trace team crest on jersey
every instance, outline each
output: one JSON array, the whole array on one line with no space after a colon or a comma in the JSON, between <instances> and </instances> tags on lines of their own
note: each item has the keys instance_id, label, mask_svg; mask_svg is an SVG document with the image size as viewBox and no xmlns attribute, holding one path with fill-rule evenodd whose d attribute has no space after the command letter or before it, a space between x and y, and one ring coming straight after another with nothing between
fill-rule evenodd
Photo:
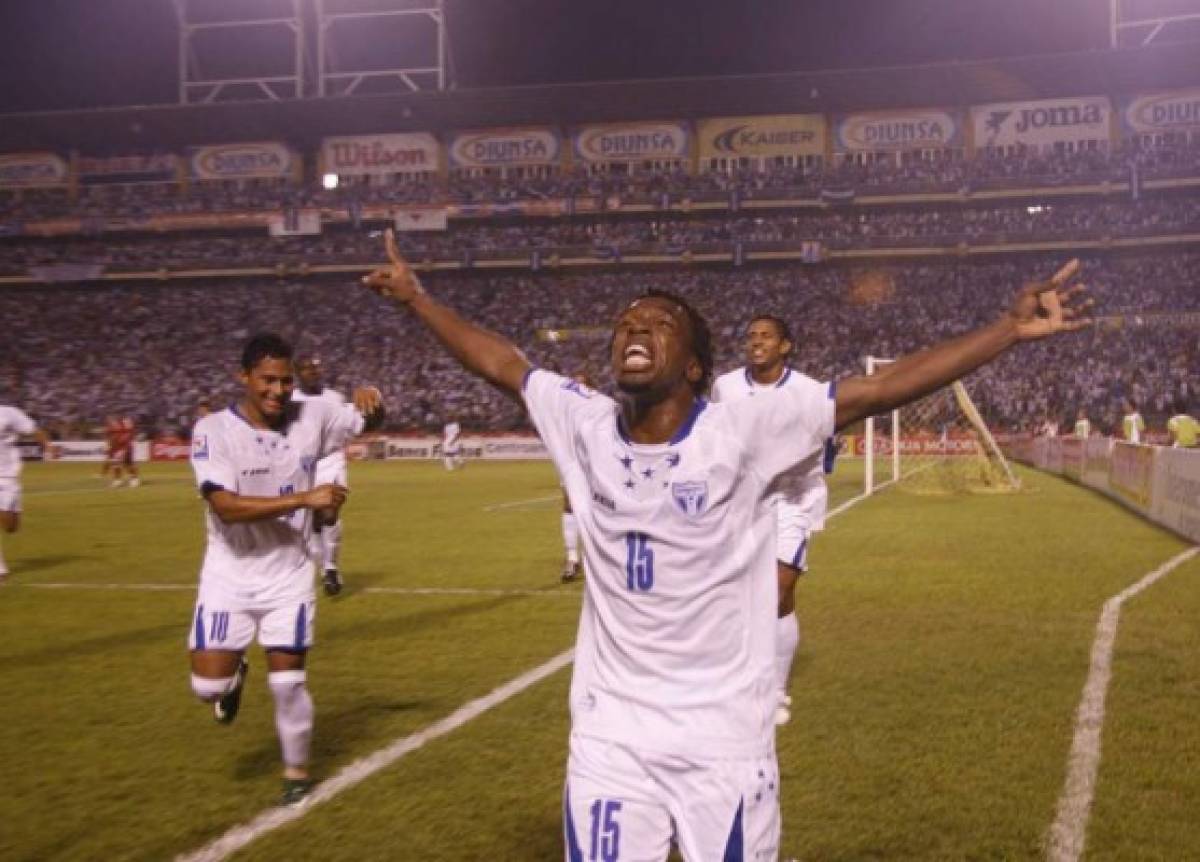
<instances>
[{"instance_id":1,"label":"team crest on jersey","mask_svg":"<svg viewBox=\"0 0 1200 862\"><path fill-rule=\"evenodd\" d=\"M206 435L195 435L192 441L192 449L191 456L193 460L201 461L208 460L209 454L207 439Z\"/></svg>"},{"instance_id":2,"label":"team crest on jersey","mask_svg":"<svg viewBox=\"0 0 1200 862\"><path fill-rule=\"evenodd\" d=\"M695 518L704 513L708 500L708 481L682 481L671 483L671 491L674 502L681 512L689 518Z\"/></svg>"}]
</instances>

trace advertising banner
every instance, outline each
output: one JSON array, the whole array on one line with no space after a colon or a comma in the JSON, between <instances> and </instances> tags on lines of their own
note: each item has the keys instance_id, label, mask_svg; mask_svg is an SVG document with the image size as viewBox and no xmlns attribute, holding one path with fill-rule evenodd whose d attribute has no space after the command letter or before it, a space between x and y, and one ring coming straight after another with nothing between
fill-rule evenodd
<instances>
[{"instance_id":1,"label":"advertising banner","mask_svg":"<svg viewBox=\"0 0 1200 862\"><path fill-rule=\"evenodd\" d=\"M424 132L324 138L321 150L323 171L345 176L368 175L386 175L412 173L435 172L439 166L439 144L432 134Z\"/></svg>"},{"instance_id":2,"label":"advertising banner","mask_svg":"<svg viewBox=\"0 0 1200 862\"><path fill-rule=\"evenodd\" d=\"M149 455L151 461L185 461L189 459L191 447L189 442L180 438L168 436L151 441Z\"/></svg>"},{"instance_id":3,"label":"advertising banner","mask_svg":"<svg viewBox=\"0 0 1200 862\"><path fill-rule=\"evenodd\" d=\"M1109 141L1111 134L1111 102L1107 97L1080 97L1024 102L998 103L971 107L971 118L975 148L1023 146L1038 148L1052 146L1057 143L1076 143L1090 141Z\"/></svg>"},{"instance_id":4,"label":"advertising banner","mask_svg":"<svg viewBox=\"0 0 1200 862\"><path fill-rule=\"evenodd\" d=\"M464 457L472 459L505 460L547 459L549 455L543 443L537 436L535 435L464 436L461 441L461 452ZM386 457L390 460L433 459L442 458L441 438L433 436L417 437L391 437L386 440Z\"/></svg>"},{"instance_id":5,"label":"advertising banner","mask_svg":"<svg viewBox=\"0 0 1200 862\"><path fill-rule=\"evenodd\" d=\"M902 453L910 455L926 455L969 456L978 454L980 450L975 437L968 434L953 434L945 435L919 434L917 435L902 435L900 443ZM893 449L891 435L875 435L874 450L876 457L890 456ZM853 447L847 454L862 458L866 452L867 436L857 434L853 439Z\"/></svg>"},{"instance_id":6,"label":"advertising banner","mask_svg":"<svg viewBox=\"0 0 1200 862\"><path fill-rule=\"evenodd\" d=\"M446 231L448 226L448 214L446 208L409 208L392 212L395 229L399 231L411 232L416 231Z\"/></svg>"},{"instance_id":7,"label":"advertising banner","mask_svg":"<svg viewBox=\"0 0 1200 862\"><path fill-rule=\"evenodd\" d=\"M15 445L19 453L19 456L22 461L42 461L45 455L41 443L36 441L18 441Z\"/></svg>"},{"instance_id":8,"label":"advertising banner","mask_svg":"<svg viewBox=\"0 0 1200 862\"><path fill-rule=\"evenodd\" d=\"M964 145L963 120L961 113L957 111L933 108L920 110L902 110L859 113L839 116L835 119L834 134L834 149L840 153L913 151L960 148Z\"/></svg>"},{"instance_id":9,"label":"advertising banner","mask_svg":"<svg viewBox=\"0 0 1200 862\"><path fill-rule=\"evenodd\" d=\"M175 154L159 153L103 157L81 156L76 161L78 177L85 184L120 184L172 182L178 177L179 159Z\"/></svg>"},{"instance_id":10,"label":"advertising banner","mask_svg":"<svg viewBox=\"0 0 1200 862\"><path fill-rule=\"evenodd\" d=\"M107 451L107 444L103 441L89 440L91 441L62 441L53 443L50 447L50 460L74 462L79 461L103 461Z\"/></svg>"},{"instance_id":11,"label":"advertising banner","mask_svg":"<svg viewBox=\"0 0 1200 862\"><path fill-rule=\"evenodd\" d=\"M1154 481L1154 464L1156 447L1118 441L1114 443L1110 465L1109 486L1123 498L1143 510L1149 510Z\"/></svg>"},{"instance_id":12,"label":"advertising banner","mask_svg":"<svg viewBox=\"0 0 1200 862\"><path fill-rule=\"evenodd\" d=\"M561 155L561 137L556 129L546 127L542 128L518 128L455 132L451 138L448 150L450 165L456 168L500 168L514 166L554 165L558 163Z\"/></svg>"},{"instance_id":13,"label":"advertising banner","mask_svg":"<svg viewBox=\"0 0 1200 862\"><path fill-rule=\"evenodd\" d=\"M266 141L228 144L195 148L191 150L190 161L192 177L199 180L273 179L290 177L293 171L295 155L284 143Z\"/></svg>"},{"instance_id":14,"label":"advertising banner","mask_svg":"<svg viewBox=\"0 0 1200 862\"><path fill-rule=\"evenodd\" d=\"M689 131L686 122L641 122L587 126L576 129L573 136L574 151L577 158L586 163L686 159L689 154Z\"/></svg>"},{"instance_id":15,"label":"advertising banner","mask_svg":"<svg viewBox=\"0 0 1200 862\"><path fill-rule=\"evenodd\" d=\"M1081 482L1095 489L1106 492L1108 488L1112 443L1112 439L1105 437L1090 437L1085 444L1084 462Z\"/></svg>"},{"instance_id":16,"label":"advertising banner","mask_svg":"<svg viewBox=\"0 0 1200 862\"><path fill-rule=\"evenodd\" d=\"M823 115L772 115L716 118L698 120L697 131L700 158L704 159L721 158L758 158L784 156L822 156L825 150L826 122Z\"/></svg>"},{"instance_id":17,"label":"advertising banner","mask_svg":"<svg viewBox=\"0 0 1200 862\"><path fill-rule=\"evenodd\" d=\"M1158 451L1155 461L1154 500L1152 514L1154 520L1194 541L1200 541L1200 451L1181 449L1165 448Z\"/></svg>"},{"instance_id":18,"label":"advertising banner","mask_svg":"<svg viewBox=\"0 0 1200 862\"><path fill-rule=\"evenodd\" d=\"M310 235L319 235L322 231L322 226L319 209L293 209L280 214L272 214L268 220L268 230L270 235L274 237Z\"/></svg>"},{"instance_id":19,"label":"advertising banner","mask_svg":"<svg viewBox=\"0 0 1200 862\"><path fill-rule=\"evenodd\" d=\"M1068 437L1061 440L1061 470L1063 475L1078 482L1082 479L1084 468L1086 440L1076 437Z\"/></svg>"},{"instance_id":20,"label":"advertising banner","mask_svg":"<svg viewBox=\"0 0 1200 862\"><path fill-rule=\"evenodd\" d=\"M1150 134L1172 132L1184 132L1200 130L1200 89L1190 89L1132 97L1125 102L1122 112L1123 127L1129 132L1136 134Z\"/></svg>"},{"instance_id":21,"label":"advertising banner","mask_svg":"<svg viewBox=\"0 0 1200 862\"><path fill-rule=\"evenodd\" d=\"M0 154L0 188L41 187L51 187L65 184L69 178L69 169L66 161L56 154L48 152Z\"/></svg>"}]
</instances>

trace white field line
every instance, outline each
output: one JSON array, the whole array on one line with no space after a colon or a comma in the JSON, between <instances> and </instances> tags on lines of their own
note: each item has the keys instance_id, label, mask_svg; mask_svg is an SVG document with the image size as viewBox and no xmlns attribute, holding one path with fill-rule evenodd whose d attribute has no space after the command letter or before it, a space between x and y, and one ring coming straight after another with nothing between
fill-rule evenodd
<instances>
[{"instance_id":1,"label":"white field line","mask_svg":"<svg viewBox=\"0 0 1200 862\"><path fill-rule=\"evenodd\" d=\"M1200 550L1198 545L1182 552L1105 602L1098 622L1090 656L1090 669L1077 710L1075 728L1068 761L1067 777L1058 802L1056 818L1049 831L1047 858L1051 862L1075 862L1082 856L1100 761L1102 731L1105 715L1105 699L1112 671L1112 660L1120 612L1125 601L1137 595L1198 554Z\"/></svg>"},{"instance_id":2,"label":"white field line","mask_svg":"<svg viewBox=\"0 0 1200 862\"><path fill-rule=\"evenodd\" d=\"M213 842L194 852L177 858L177 862L218 862L246 846L260 836L300 818L313 809L430 742L449 733L556 672L571 662L575 650L570 649L495 689L487 695L469 702L445 718L414 734L397 740L386 747L348 765L332 777L318 785L305 804L291 808L279 807L267 810L249 822L235 827Z\"/></svg>"},{"instance_id":3,"label":"white field line","mask_svg":"<svg viewBox=\"0 0 1200 862\"><path fill-rule=\"evenodd\" d=\"M221 862L230 854L246 846L262 835L298 819L314 807L353 787L380 770L395 763L405 755L446 734L545 678L570 662L574 653L573 649L560 654L534 669L510 681L483 698L470 702L446 718L413 735L397 740L385 748L349 764L330 779L319 784L307 804L298 808L277 808L268 810L249 822L232 828L217 840L190 854L177 857L176 862ZM828 520L843 512L866 497L861 495L838 507L826 516Z\"/></svg>"},{"instance_id":4,"label":"white field line","mask_svg":"<svg viewBox=\"0 0 1200 862\"><path fill-rule=\"evenodd\" d=\"M448 596L523 596L582 597L579 591L544 589L508 589L415 587L411 588L367 587L357 592L377 594ZM97 583L69 582L23 583L18 582L12 586L31 588L65 590L69 589L92 590L163 592L178 591L196 591L198 585L192 584Z\"/></svg>"},{"instance_id":5,"label":"white field line","mask_svg":"<svg viewBox=\"0 0 1200 862\"><path fill-rule=\"evenodd\" d=\"M482 507L482 511L489 512L500 511L506 509L537 505L562 499L562 494L527 499L494 504Z\"/></svg>"},{"instance_id":6,"label":"white field line","mask_svg":"<svg viewBox=\"0 0 1200 862\"><path fill-rule=\"evenodd\" d=\"M97 487L85 487L66 489L52 489L23 491L23 498L65 495L103 493L107 493L115 495L131 493L135 494L142 488L147 487L147 483L143 482L138 488L122 487L112 488L106 483ZM165 479L159 478L148 484L152 488L170 485L192 484L189 480L175 479Z\"/></svg>"}]
</instances>

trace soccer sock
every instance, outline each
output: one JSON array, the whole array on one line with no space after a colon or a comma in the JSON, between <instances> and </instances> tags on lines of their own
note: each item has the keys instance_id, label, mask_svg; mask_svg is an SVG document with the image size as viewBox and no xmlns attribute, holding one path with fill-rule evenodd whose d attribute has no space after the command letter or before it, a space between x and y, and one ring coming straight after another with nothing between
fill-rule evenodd
<instances>
[{"instance_id":1,"label":"soccer sock","mask_svg":"<svg viewBox=\"0 0 1200 862\"><path fill-rule=\"evenodd\" d=\"M324 569L329 570L338 568L342 531L342 525L339 519L337 523L324 526L320 533L320 540L322 544Z\"/></svg>"},{"instance_id":2,"label":"soccer sock","mask_svg":"<svg viewBox=\"0 0 1200 862\"><path fill-rule=\"evenodd\" d=\"M579 529L576 517L573 513L563 512L561 522L563 539L567 560L573 563L578 562L578 551Z\"/></svg>"},{"instance_id":3,"label":"soccer sock","mask_svg":"<svg viewBox=\"0 0 1200 862\"><path fill-rule=\"evenodd\" d=\"M783 691L787 690L793 658L798 648L800 640L800 631L796 614L793 612L777 619L775 646L775 660L778 688Z\"/></svg>"},{"instance_id":4,"label":"soccer sock","mask_svg":"<svg viewBox=\"0 0 1200 862\"><path fill-rule=\"evenodd\" d=\"M313 703L306 687L306 670L289 670L268 672L268 681L275 703L275 722L281 746L284 764L288 767L303 768L308 762L314 719Z\"/></svg>"},{"instance_id":5,"label":"soccer sock","mask_svg":"<svg viewBox=\"0 0 1200 862\"><path fill-rule=\"evenodd\" d=\"M454 468L454 459L450 457L446 457L443 459L445 468L448 471L452 471Z\"/></svg>"},{"instance_id":6,"label":"soccer sock","mask_svg":"<svg viewBox=\"0 0 1200 862\"><path fill-rule=\"evenodd\" d=\"M228 691L234 683L235 677L219 678L205 678L192 673L191 680L192 690L199 699L207 703L215 702Z\"/></svg>"},{"instance_id":7,"label":"soccer sock","mask_svg":"<svg viewBox=\"0 0 1200 862\"><path fill-rule=\"evenodd\" d=\"M3 552L3 539L0 537L0 575L8 575L8 570Z\"/></svg>"}]
</instances>

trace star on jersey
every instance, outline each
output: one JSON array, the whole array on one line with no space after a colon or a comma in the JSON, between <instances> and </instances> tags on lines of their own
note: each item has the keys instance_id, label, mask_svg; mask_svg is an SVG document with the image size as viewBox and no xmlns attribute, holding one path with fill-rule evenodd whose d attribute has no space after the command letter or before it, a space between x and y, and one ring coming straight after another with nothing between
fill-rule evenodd
<instances>
[{"instance_id":1,"label":"star on jersey","mask_svg":"<svg viewBox=\"0 0 1200 862\"><path fill-rule=\"evenodd\" d=\"M642 455L628 451L622 451L614 454L627 475L621 484L636 497L644 498L670 488L670 482L662 477L663 473L678 467L682 459L678 452L672 450L665 453L652 456Z\"/></svg>"}]
</instances>

